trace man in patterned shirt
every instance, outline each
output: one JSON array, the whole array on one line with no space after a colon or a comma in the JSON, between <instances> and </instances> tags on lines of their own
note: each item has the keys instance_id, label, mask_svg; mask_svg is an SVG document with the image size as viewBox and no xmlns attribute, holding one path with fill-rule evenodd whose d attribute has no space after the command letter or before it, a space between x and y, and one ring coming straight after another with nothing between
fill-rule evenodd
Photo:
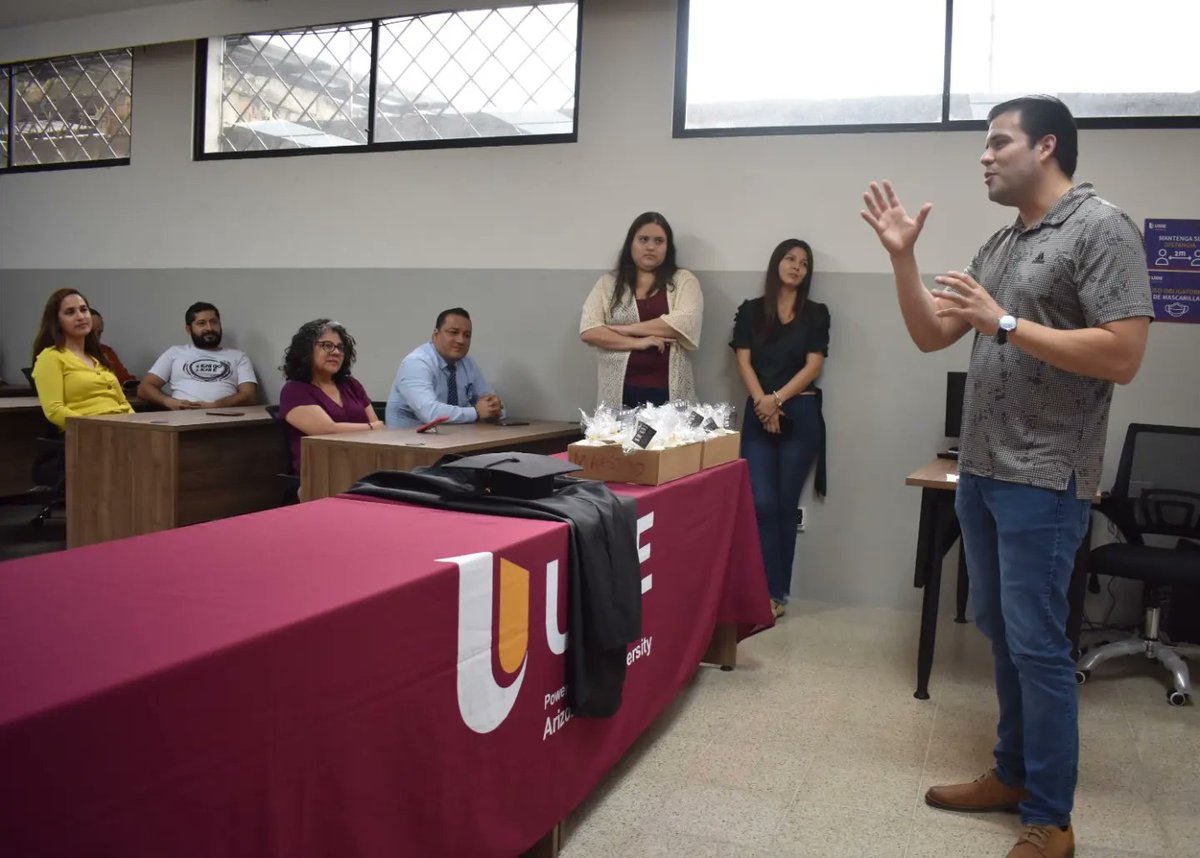
<instances>
[{"instance_id":1,"label":"man in patterned shirt","mask_svg":"<svg viewBox=\"0 0 1200 858\"><path fill-rule=\"evenodd\" d=\"M1077 689L1066 629L1069 579L1099 482L1113 383L1129 384L1140 366L1153 313L1140 233L1128 215L1097 196L1089 183L1072 184L1077 158L1077 131L1071 112L1056 98L1030 95L993 107L981 165L991 201L1018 209L1018 218L986 241L966 270L935 277L945 291L924 288L913 248L932 206L927 202L913 218L906 212L889 183L871 184L862 214L890 255L902 315L913 342L924 352L944 348L975 331L965 395L956 509L962 530L977 625L992 643L999 714L995 767L972 783L932 787L925 796L930 806L959 811L1020 810L1024 831L1008 858L1066 858L1075 852L1070 820L1078 767Z\"/></svg>"}]
</instances>

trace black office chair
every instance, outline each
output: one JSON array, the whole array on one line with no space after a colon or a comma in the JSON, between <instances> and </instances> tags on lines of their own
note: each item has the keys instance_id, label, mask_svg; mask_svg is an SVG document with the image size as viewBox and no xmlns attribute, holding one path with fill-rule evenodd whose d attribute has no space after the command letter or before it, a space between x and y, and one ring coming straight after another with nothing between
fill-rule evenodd
<instances>
[{"instance_id":1,"label":"black office chair","mask_svg":"<svg viewBox=\"0 0 1200 858\"><path fill-rule=\"evenodd\" d=\"M385 400L380 401L372 400L371 404L379 420L385 420L387 401Z\"/></svg>"},{"instance_id":2,"label":"black office chair","mask_svg":"<svg viewBox=\"0 0 1200 858\"><path fill-rule=\"evenodd\" d=\"M299 475L292 469L290 439L287 432L287 425L278 415L279 405L267 405L266 410L279 427L283 445L284 458L281 470L276 476L282 491L280 506L292 505L298 503L298 498L301 481Z\"/></svg>"},{"instance_id":3,"label":"black office chair","mask_svg":"<svg viewBox=\"0 0 1200 858\"><path fill-rule=\"evenodd\" d=\"M1127 433L1113 490L1104 497L1099 508L1117 527L1125 541L1101 546L1089 553L1090 573L1143 581L1144 624L1139 636L1099 646L1077 662L1076 680L1082 685L1100 663L1122 655L1141 654L1160 663L1172 673L1173 687L1167 693L1170 705L1187 704L1193 691L1188 668L1180 654L1200 655L1200 646L1173 644L1162 636L1161 610L1169 606L1171 586L1200 584L1200 552L1190 540L1200 540L1200 428L1131 424Z\"/></svg>"},{"instance_id":4,"label":"black office chair","mask_svg":"<svg viewBox=\"0 0 1200 858\"><path fill-rule=\"evenodd\" d=\"M57 510L66 510L66 493L65 442L57 427L48 420L43 420L43 424L35 442L35 453L31 476L33 485L26 492L0 497L0 506L38 506L38 511L28 524L38 528ZM26 367L21 370L36 395L36 387L32 375L32 368Z\"/></svg>"}]
</instances>

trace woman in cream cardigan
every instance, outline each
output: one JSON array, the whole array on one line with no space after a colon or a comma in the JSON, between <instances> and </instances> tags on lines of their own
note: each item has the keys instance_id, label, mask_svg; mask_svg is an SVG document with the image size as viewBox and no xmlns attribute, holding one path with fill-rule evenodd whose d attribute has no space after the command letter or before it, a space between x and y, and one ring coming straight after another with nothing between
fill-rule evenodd
<instances>
[{"instance_id":1,"label":"woman in cream cardigan","mask_svg":"<svg viewBox=\"0 0 1200 858\"><path fill-rule=\"evenodd\" d=\"M629 229L615 270L602 276L592 289L583 307L580 329L581 340L597 350L599 368L598 405L634 407L646 403L661 405L674 399L696 401L690 353L699 348L704 300L697 278L689 271L678 267L672 230L663 215L651 211L638 216Z\"/></svg>"}]
</instances>

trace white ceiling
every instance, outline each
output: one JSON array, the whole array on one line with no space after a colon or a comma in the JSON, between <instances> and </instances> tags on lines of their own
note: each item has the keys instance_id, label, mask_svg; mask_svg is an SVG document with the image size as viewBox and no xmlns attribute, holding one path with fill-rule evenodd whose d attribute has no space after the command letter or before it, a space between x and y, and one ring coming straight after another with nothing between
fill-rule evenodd
<instances>
[{"instance_id":1,"label":"white ceiling","mask_svg":"<svg viewBox=\"0 0 1200 858\"><path fill-rule=\"evenodd\" d=\"M0 29L25 26L72 19L93 15L184 2L188 0L14 0L0 5Z\"/></svg>"}]
</instances>

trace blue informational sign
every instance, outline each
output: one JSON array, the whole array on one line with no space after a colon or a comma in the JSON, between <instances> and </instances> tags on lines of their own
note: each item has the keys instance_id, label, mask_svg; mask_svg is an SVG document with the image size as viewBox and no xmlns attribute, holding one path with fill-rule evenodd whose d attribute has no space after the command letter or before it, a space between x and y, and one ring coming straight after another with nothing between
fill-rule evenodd
<instances>
[{"instance_id":1,"label":"blue informational sign","mask_svg":"<svg viewBox=\"0 0 1200 858\"><path fill-rule=\"evenodd\" d=\"M1200 323L1200 220L1146 219L1145 224L1145 247L1156 319L1160 321Z\"/></svg>"}]
</instances>

